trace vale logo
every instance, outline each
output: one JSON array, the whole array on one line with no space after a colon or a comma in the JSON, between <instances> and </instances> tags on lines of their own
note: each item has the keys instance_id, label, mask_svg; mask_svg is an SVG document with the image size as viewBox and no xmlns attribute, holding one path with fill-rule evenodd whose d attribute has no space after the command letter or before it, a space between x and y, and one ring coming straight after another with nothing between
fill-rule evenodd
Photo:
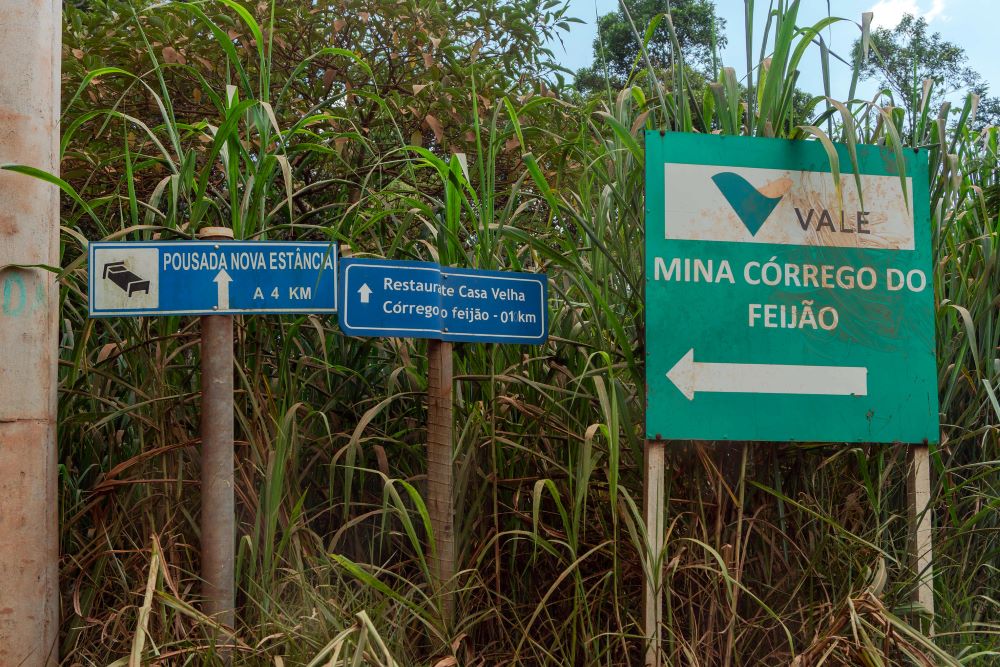
<instances>
[{"instance_id":1,"label":"vale logo","mask_svg":"<svg viewBox=\"0 0 1000 667\"><path fill-rule=\"evenodd\" d=\"M752 185L742 176L733 172L721 172L711 177L714 182L751 235L755 235L773 211L784 195L791 187L791 179L785 178L768 184L759 190Z\"/></svg>"}]
</instances>

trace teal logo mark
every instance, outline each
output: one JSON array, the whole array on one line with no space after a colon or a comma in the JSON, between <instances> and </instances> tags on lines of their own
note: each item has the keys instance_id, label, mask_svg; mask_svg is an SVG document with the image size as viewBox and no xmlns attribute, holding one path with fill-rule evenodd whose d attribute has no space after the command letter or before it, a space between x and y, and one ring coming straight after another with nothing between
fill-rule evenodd
<instances>
[{"instance_id":1,"label":"teal logo mark","mask_svg":"<svg viewBox=\"0 0 1000 667\"><path fill-rule=\"evenodd\" d=\"M721 172L711 177L714 182L750 233L754 236L767 219L782 198L783 194L775 197L771 197L761 193L744 178L733 172Z\"/></svg>"}]
</instances>

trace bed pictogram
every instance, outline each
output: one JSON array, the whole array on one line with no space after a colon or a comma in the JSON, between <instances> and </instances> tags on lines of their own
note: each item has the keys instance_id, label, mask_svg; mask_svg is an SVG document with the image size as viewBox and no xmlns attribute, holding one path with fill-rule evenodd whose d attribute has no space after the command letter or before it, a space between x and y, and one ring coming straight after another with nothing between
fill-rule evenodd
<instances>
[{"instance_id":1,"label":"bed pictogram","mask_svg":"<svg viewBox=\"0 0 1000 667\"><path fill-rule=\"evenodd\" d=\"M127 294L131 298L133 294L141 292L149 295L150 281L143 279L129 270L126 266L124 261L117 261L105 264L103 268L103 278L109 279Z\"/></svg>"}]
</instances>

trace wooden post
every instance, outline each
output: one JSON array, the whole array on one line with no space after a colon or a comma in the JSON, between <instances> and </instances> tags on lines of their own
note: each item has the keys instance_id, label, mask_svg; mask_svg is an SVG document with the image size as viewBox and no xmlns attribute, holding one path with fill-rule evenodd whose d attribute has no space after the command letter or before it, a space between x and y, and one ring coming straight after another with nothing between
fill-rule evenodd
<instances>
[{"instance_id":1,"label":"wooden post","mask_svg":"<svg viewBox=\"0 0 1000 667\"><path fill-rule=\"evenodd\" d=\"M452 343L430 338L428 342L428 437L427 504L436 548L431 552L431 571L435 584L443 598L443 609L446 622L452 621L453 599L448 588L455 571L455 544L454 540L452 410L453 372Z\"/></svg>"},{"instance_id":2,"label":"wooden post","mask_svg":"<svg viewBox=\"0 0 1000 667\"><path fill-rule=\"evenodd\" d=\"M661 440L646 441L644 479L644 514L648 543L647 561L648 567L644 598L644 628L646 640L645 667L660 667L663 663L661 642L663 574L661 557L664 545L665 518L664 514L665 498L665 458L666 442Z\"/></svg>"},{"instance_id":3,"label":"wooden post","mask_svg":"<svg viewBox=\"0 0 1000 667\"><path fill-rule=\"evenodd\" d=\"M933 564L932 523L929 449L927 445L915 445L908 448L907 488L910 566L918 581L913 600L931 617L929 632L933 633L934 598L933 591Z\"/></svg>"},{"instance_id":4,"label":"wooden post","mask_svg":"<svg viewBox=\"0 0 1000 667\"><path fill-rule=\"evenodd\" d=\"M201 563L203 584L204 613L228 628L235 627L235 593L234 570L235 546L234 447L234 358L233 317L229 315L208 315L200 317L202 344L201 350L202 400L201 437L202 441L201 490ZM214 227L205 229L198 237L203 240L232 240L232 230ZM219 651L224 660L229 661L229 651ZM228 644L228 637L223 635L219 637Z\"/></svg>"},{"instance_id":5,"label":"wooden post","mask_svg":"<svg viewBox=\"0 0 1000 667\"><path fill-rule=\"evenodd\" d=\"M35 268L1 268L10 265L59 265L60 192L57 187L36 178L0 170L0 665L26 667L54 666L58 663L59 597L58 564L59 546L56 443L59 286L51 272ZM49 1L0 0L0 163L29 165L55 175L59 173L61 28L61 2Z\"/></svg>"}]
</instances>

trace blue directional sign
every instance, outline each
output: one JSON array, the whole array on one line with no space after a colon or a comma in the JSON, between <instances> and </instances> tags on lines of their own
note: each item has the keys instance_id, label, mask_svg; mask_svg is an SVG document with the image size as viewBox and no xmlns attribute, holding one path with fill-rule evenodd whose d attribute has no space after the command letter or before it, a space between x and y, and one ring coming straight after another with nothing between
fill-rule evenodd
<instances>
[{"instance_id":1,"label":"blue directional sign","mask_svg":"<svg viewBox=\"0 0 1000 667\"><path fill-rule=\"evenodd\" d=\"M356 259L346 259L341 262L340 326L345 333L356 336L388 336L430 338L452 341L541 344L548 334L547 277L542 274L456 269L427 262Z\"/></svg>"},{"instance_id":2,"label":"blue directional sign","mask_svg":"<svg viewBox=\"0 0 1000 667\"><path fill-rule=\"evenodd\" d=\"M160 315L333 313L337 308L337 246L326 242L304 242L165 241L161 242L92 242L89 247L89 300L91 317L110 317Z\"/></svg>"}]
</instances>

